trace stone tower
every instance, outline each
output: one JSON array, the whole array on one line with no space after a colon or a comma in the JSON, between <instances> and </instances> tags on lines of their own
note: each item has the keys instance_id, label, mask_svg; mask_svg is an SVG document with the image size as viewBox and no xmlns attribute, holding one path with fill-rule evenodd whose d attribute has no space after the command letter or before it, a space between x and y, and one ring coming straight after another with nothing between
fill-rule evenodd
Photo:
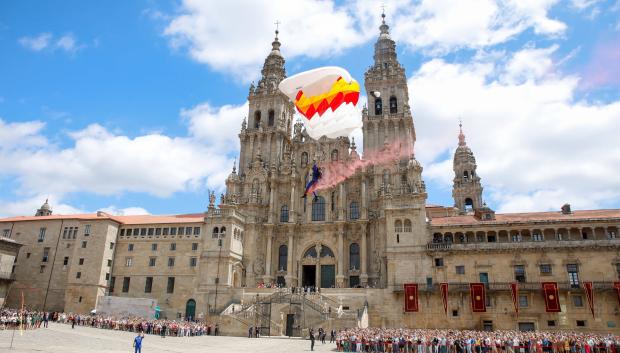
<instances>
[{"instance_id":1,"label":"stone tower","mask_svg":"<svg viewBox=\"0 0 620 353\"><path fill-rule=\"evenodd\" d=\"M408 103L409 99L405 68L397 61L396 45L389 35L389 27L385 22L385 14L382 14L382 21L379 38L375 44L374 63L365 74L365 88L367 92L368 108L363 110L363 144L364 152L380 150L386 141L390 143L398 142L412 148L415 141L415 133L411 111Z\"/></svg>"},{"instance_id":2,"label":"stone tower","mask_svg":"<svg viewBox=\"0 0 620 353\"><path fill-rule=\"evenodd\" d=\"M285 142L290 140L294 107L285 95L279 91L278 85L286 76L284 65L285 61L280 51L281 44L278 39L278 30L276 34L271 51L265 60L261 73L262 75L257 86L250 85L248 97L249 109L247 120L243 121L240 137L239 175L243 176L248 168L257 158L268 165L277 164L283 155Z\"/></svg>"},{"instance_id":3,"label":"stone tower","mask_svg":"<svg viewBox=\"0 0 620 353\"><path fill-rule=\"evenodd\" d=\"M44 204L37 210L35 216L48 216L52 215L52 211L47 199L46 199Z\"/></svg>"},{"instance_id":4,"label":"stone tower","mask_svg":"<svg viewBox=\"0 0 620 353\"><path fill-rule=\"evenodd\" d=\"M474 155L470 148L466 145L465 136L462 130L462 124L459 124L460 129L459 138L459 143L454 155L453 168L455 174L453 188L453 197L455 202L455 206L463 213L471 212L481 208L483 203L482 198L482 194L483 188L481 184L480 179L476 172L477 166Z\"/></svg>"}]
</instances>

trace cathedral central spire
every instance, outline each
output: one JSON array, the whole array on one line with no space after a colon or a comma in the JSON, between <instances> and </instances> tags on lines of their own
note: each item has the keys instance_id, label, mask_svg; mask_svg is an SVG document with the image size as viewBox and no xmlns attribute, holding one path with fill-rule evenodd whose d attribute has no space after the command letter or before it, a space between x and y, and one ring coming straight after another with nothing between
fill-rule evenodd
<instances>
[{"instance_id":1,"label":"cathedral central spire","mask_svg":"<svg viewBox=\"0 0 620 353\"><path fill-rule=\"evenodd\" d=\"M464 146L466 145L465 136L462 129L462 122L459 122L459 126L460 132L458 137L459 139L459 146Z\"/></svg>"}]
</instances>

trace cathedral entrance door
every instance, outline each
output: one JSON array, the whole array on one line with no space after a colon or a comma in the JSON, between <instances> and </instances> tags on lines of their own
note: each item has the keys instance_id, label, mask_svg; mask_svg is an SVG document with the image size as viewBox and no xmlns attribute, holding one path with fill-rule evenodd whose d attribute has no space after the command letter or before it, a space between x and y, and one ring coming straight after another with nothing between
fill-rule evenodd
<instances>
[{"instance_id":1,"label":"cathedral entrance door","mask_svg":"<svg viewBox=\"0 0 620 353\"><path fill-rule=\"evenodd\" d=\"M321 265L321 288L330 288L335 287L335 265Z\"/></svg>"},{"instance_id":2,"label":"cathedral entrance door","mask_svg":"<svg viewBox=\"0 0 620 353\"><path fill-rule=\"evenodd\" d=\"M316 265L303 265L302 270L302 286L305 287L315 287L316 285Z\"/></svg>"}]
</instances>

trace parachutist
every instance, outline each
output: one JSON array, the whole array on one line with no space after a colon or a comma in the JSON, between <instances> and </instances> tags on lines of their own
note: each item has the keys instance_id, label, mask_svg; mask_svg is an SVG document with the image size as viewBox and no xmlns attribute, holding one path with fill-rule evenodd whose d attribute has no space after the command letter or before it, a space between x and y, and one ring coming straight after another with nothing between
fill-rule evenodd
<instances>
[{"instance_id":1,"label":"parachutist","mask_svg":"<svg viewBox=\"0 0 620 353\"><path fill-rule=\"evenodd\" d=\"M314 196L314 201L318 200L318 197L314 191L315 190L318 183L322 176L322 173L319 167L318 167L315 162L312 168L312 179L307 183L305 191L302 197L302 198L306 198L307 195L311 190Z\"/></svg>"}]
</instances>

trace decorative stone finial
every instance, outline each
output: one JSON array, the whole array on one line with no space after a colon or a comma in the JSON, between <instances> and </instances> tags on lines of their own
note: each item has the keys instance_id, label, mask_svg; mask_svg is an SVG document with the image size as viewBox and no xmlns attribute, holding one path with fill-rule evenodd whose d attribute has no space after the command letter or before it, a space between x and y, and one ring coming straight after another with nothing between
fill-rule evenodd
<instances>
[{"instance_id":1,"label":"decorative stone finial","mask_svg":"<svg viewBox=\"0 0 620 353\"><path fill-rule=\"evenodd\" d=\"M462 121L459 121L459 126L460 132L458 138L459 136L459 146L465 146L466 144L465 140L465 136L462 129Z\"/></svg>"}]
</instances>

